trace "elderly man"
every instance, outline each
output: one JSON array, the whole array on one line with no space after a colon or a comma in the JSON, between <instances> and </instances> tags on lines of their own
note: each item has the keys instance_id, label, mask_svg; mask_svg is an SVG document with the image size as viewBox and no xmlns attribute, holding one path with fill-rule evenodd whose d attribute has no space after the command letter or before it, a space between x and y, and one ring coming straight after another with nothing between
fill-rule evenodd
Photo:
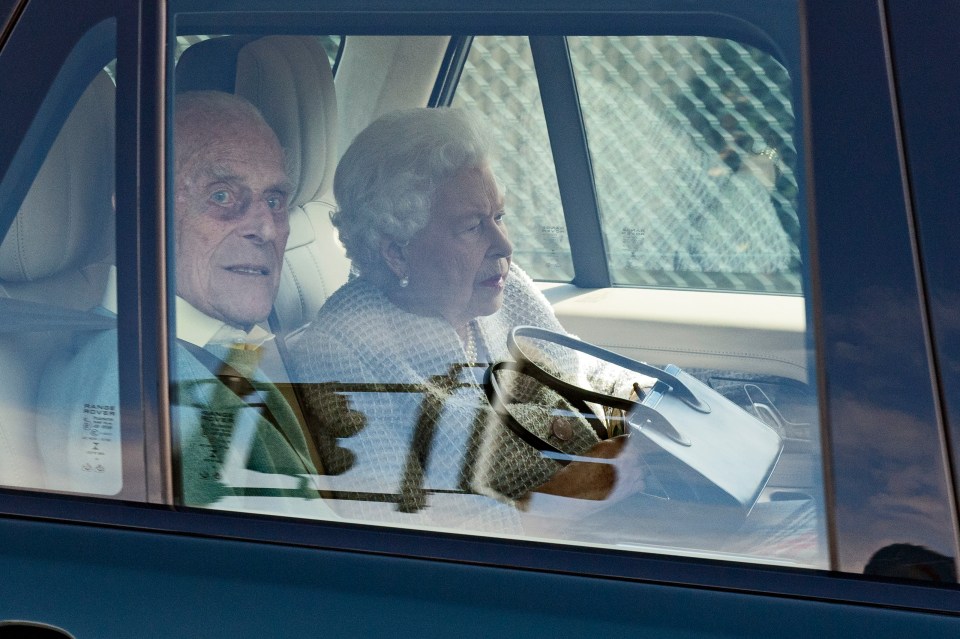
<instances>
[{"instance_id":1,"label":"elderly man","mask_svg":"<svg viewBox=\"0 0 960 639\"><path fill-rule=\"evenodd\" d=\"M291 186L284 171L282 151L275 135L254 106L239 97L217 92L198 92L179 95L175 105L174 136L176 275L176 347L172 370L172 412L182 503L200 505L246 494L247 486L271 494L316 496L302 481L282 478L315 473L302 432L292 410L273 385L263 379L258 370L259 349L273 337L259 325L269 314L278 288L284 249L289 231L287 201ZM66 362L52 367L44 380L38 436L49 488L112 495L121 489L116 332L105 331L88 338ZM109 291L103 306L110 312L113 298Z\"/></svg>"}]
</instances>

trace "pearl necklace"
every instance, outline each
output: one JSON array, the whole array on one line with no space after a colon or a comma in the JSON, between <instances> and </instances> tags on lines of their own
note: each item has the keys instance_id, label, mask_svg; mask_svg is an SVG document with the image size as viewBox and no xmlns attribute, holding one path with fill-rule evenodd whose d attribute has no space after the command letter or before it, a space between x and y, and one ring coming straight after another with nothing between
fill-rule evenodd
<instances>
[{"instance_id":1,"label":"pearl necklace","mask_svg":"<svg viewBox=\"0 0 960 639\"><path fill-rule=\"evenodd\" d=\"M478 356L474 325L472 319L467 325L467 330L466 339L464 345L467 361L467 366L475 366L477 363Z\"/></svg>"}]
</instances>

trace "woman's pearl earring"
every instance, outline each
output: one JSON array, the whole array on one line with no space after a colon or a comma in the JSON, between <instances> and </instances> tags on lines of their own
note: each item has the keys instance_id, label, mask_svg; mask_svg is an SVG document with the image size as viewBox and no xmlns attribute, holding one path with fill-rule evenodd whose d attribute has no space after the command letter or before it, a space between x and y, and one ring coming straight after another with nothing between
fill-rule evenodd
<instances>
[{"instance_id":1,"label":"woman's pearl earring","mask_svg":"<svg viewBox=\"0 0 960 639\"><path fill-rule=\"evenodd\" d=\"M399 287L403 288L407 287L409 283L409 277L405 275L400 278L399 283Z\"/></svg>"}]
</instances>

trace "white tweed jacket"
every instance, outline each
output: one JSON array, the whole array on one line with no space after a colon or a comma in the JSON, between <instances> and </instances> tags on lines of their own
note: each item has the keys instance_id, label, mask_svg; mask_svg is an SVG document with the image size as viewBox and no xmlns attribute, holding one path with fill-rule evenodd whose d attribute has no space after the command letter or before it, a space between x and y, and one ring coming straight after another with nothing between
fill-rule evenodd
<instances>
[{"instance_id":1,"label":"white tweed jacket","mask_svg":"<svg viewBox=\"0 0 960 639\"><path fill-rule=\"evenodd\" d=\"M339 513L348 518L481 531L521 532L514 500L548 479L557 467L494 420L481 387L482 371L454 370L454 364L466 362L467 356L454 328L441 318L419 316L398 308L374 284L361 277L343 286L327 301L310 327L290 342L297 382L305 384L311 431L318 446L334 496L345 497L332 503ZM510 329L525 323L563 332L548 302L519 267L512 265L507 279L503 304L495 314L478 318L480 358L492 362L509 358L506 341ZM598 440L591 430L578 448L585 449Z\"/></svg>"}]
</instances>

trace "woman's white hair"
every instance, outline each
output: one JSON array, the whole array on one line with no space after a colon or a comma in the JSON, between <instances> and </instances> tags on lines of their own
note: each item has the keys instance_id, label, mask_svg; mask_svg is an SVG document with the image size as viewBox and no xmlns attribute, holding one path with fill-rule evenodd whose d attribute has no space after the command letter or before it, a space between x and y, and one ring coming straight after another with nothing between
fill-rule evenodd
<instances>
[{"instance_id":1,"label":"woman's white hair","mask_svg":"<svg viewBox=\"0 0 960 639\"><path fill-rule=\"evenodd\" d=\"M429 219L437 190L450 178L463 170L485 165L489 148L474 117L466 111L453 108L417 108L392 112L379 118L358 134L341 159L335 173L334 190L339 210L331 216L355 269L365 275L380 278L388 272L380 252L381 240L388 239L403 245L424 228Z\"/></svg>"}]
</instances>

